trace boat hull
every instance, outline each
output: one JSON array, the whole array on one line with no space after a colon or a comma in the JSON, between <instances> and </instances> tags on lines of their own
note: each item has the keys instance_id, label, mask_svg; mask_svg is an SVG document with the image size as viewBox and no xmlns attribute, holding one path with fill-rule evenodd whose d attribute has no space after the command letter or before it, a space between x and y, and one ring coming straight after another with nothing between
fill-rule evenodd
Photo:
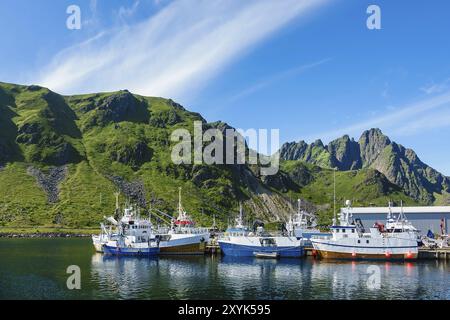
<instances>
[{"instance_id":1,"label":"boat hull","mask_svg":"<svg viewBox=\"0 0 450 320\"><path fill-rule=\"evenodd\" d=\"M273 254L277 254L281 258L301 258L304 254L304 249L302 246L284 247L279 246L273 247L254 246L250 246L239 244L235 244L227 242L219 241L220 248L224 255L239 257L255 257L258 253Z\"/></svg>"},{"instance_id":2,"label":"boat hull","mask_svg":"<svg viewBox=\"0 0 450 320\"><path fill-rule=\"evenodd\" d=\"M347 253L327 251L316 250L315 253L317 258L323 259L360 260L416 260L418 255L417 253L405 254L392 254L388 255L384 254L369 254Z\"/></svg>"},{"instance_id":3,"label":"boat hull","mask_svg":"<svg viewBox=\"0 0 450 320\"><path fill-rule=\"evenodd\" d=\"M159 241L160 253L162 255L203 255L205 252L206 244L209 239L209 234L172 234L170 240L166 241Z\"/></svg>"},{"instance_id":4,"label":"boat hull","mask_svg":"<svg viewBox=\"0 0 450 320\"><path fill-rule=\"evenodd\" d=\"M103 244L101 243L96 243L94 242L93 244L96 252L101 253L103 252Z\"/></svg>"},{"instance_id":5,"label":"boat hull","mask_svg":"<svg viewBox=\"0 0 450 320\"><path fill-rule=\"evenodd\" d=\"M205 243L193 243L191 244L176 245L170 246L160 247L160 254L163 255L203 255L205 252Z\"/></svg>"},{"instance_id":6,"label":"boat hull","mask_svg":"<svg viewBox=\"0 0 450 320\"><path fill-rule=\"evenodd\" d=\"M158 247L141 248L125 247L117 247L105 245L103 245L103 253L107 255L128 256L156 256L159 252L160 251Z\"/></svg>"},{"instance_id":7,"label":"boat hull","mask_svg":"<svg viewBox=\"0 0 450 320\"><path fill-rule=\"evenodd\" d=\"M324 241L312 240L313 248L314 248L313 255L319 258L326 259L374 260L416 260L418 255L418 247L413 245L395 246L385 246L381 245L375 246L359 246L346 244L346 245L329 241Z\"/></svg>"}]
</instances>

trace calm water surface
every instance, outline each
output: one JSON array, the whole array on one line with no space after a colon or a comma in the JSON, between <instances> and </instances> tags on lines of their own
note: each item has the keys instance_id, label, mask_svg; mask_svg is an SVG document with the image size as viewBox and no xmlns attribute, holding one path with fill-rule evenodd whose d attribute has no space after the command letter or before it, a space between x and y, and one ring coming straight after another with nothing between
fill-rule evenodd
<instances>
[{"instance_id":1,"label":"calm water surface","mask_svg":"<svg viewBox=\"0 0 450 320\"><path fill-rule=\"evenodd\" d=\"M108 258L94 252L89 239L0 239L0 299L446 299L450 299L450 267L446 261L420 261L413 263L333 262L317 261L310 258L278 260L267 260L204 256L198 257L121 258ZM67 277L66 270L69 265L78 265L81 269L81 290L68 290L66 286ZM367 283L371 273L368 268L374 265L380 268L381 284L379 289L369 289Z\"/></svg>"}]
</instances>

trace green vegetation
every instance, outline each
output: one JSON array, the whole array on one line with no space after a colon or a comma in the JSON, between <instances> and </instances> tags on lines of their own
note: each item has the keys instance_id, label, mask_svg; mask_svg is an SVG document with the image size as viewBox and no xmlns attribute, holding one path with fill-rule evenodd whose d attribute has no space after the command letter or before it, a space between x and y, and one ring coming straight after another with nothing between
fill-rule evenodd
<instances>
[{"instance_id":1,"label":"green vegetation","mask_svg":"<svg viewBox=\"0 0 450 320\"><path fill-rule=\"evenodd\" d=\"M333 170L321 168L331 166L331 157L320 141L308 146L306 158L299 161L283 161L279 174L269 177L258 177L256 166L220 165L174 165L171 160L171 134L174 129L183 128L193 132L193 121L202 121L206 127L222 128L227 125L220 122L209 124L197 113L189 112L172 100L134 95L126 91L63 97L44 88L33 86L22 86L0 83L0 224L1 230L38 230L42 232L60 232L55 230L95 230L103 217L114 212L114 193L121 189L121 204L130 198L144 209L155 208L175 216L178 199L178 188L182 186L184 207L200 225L211 226L214 216L220 227L225 227L231 217L237 213L239 201L243 201L247 219L258 218L265 220L273 228L278 229L280 218L295 210L296 199L300 197L310 204L319 214L321 223L328 224L332 213ZM416 202L404 194L399 187L389 182L384 175L372 169L336 173L338 207L349 197L357 205L384 205L390 200L412 204ZM51 185L51 168L64 166L66 174L54 191ZM134 187L125 190L121 182ZM49 202L52 191L57 199ZM30 167L39 175L30 175Z\"/></svg>"}]
</instances>

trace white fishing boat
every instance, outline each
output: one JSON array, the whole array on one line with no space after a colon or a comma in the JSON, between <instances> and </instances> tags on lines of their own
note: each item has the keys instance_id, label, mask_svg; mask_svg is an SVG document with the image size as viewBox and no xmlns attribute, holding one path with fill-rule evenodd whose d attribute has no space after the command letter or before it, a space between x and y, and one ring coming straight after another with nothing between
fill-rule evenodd
<instances>
[{"instance_id":1,"label":"white fishing boat","mask_svg":"<svg viewBox=\"0 0 450 320\"><path fill-rule=\"evenodd\" d=\"M181 190L180 188L178 211L178 218L173 218L159 211L170 218L172 223L170 227L154 227L149 219L141 218L137 208L130 206L124 209L124 212L119 221L112 217L105 218L114 228L107 229L104 224L101 224L101 233L92 237L94 248L99 252L105 252L105 246L114 247L119 242L121 242L119 246L141 247L146 245L141 243L146 242L150 239L154 239L155 242L161 250L161 254L204 254L204 249L206 244L209 240L209 230L206 228L200 228L196 227L194 222L182 207L181 200ZM118 194L116 194L116 216L119 215L120 210L118 202Z\"/></svg>"},{"instance_id":2,"label":"white fishing boat","mask_svg":"<svg viewBox=\"0 0 450 320\"><path fill-rule=\"evenodd\" d=\"M161 228L155 231L155 236L158 240L161 254L185 254L189 255L198 254L204 254L206 243L209 241L210 235L208 228L203 228L197 227L195 222L187 213L182 206L181 197L181 187L179 191L178 214L177 218L172 218L170 228Z\"/></svg>"},{"instance_id":3,"label":"white fishing boat","mask_svg":"<svg viewBox=\"0 0 450 320\"><path fill-rule=\"evenodd\" d=\"M327 236L332 234L320 231L317 227L317 220L316 216L306 211L301 209L301 201L302 200L298 199L298 212L291 216L286 226L288 233L293 235L298 238L303 238L305 246L311 245L310 240L312 236Z\"/></svg>"},{"instance_id":4,"label":"white fishing boat","mask_svg":"<svg viewBox=\"0 0 450 320\"><path fill-rule=\"evenodd\" d=\"M103 245L105 245L109 240L114 238L117 237L117 234L113 234L112 228L107 229L105 225L101 222L101 233L98 235L93 235L92 238L93 244L96 251L100 253L103 252Z\"/></svg>"},{"instance_id":5,"label":"white fishing boat","mask_svg":"<svg viewBox=\"0 0 450 320\"><path fill-rule=\"evenodd\" d=\"M351 211L351 202L347 201L348 210L341 212L338 225L336 217L333 219L332 236L313 236L311 239L316 255L321 258L350 259L387 259L412 260L417 258L418 252L418 247L416 230L412 229L408 224L404 215L400 215L396 221L390 221L387 229L375 225L366 232L359 218L354 220Z\"/></svg>"},{"instance_id":6,"label":"white fishing boat","mask_svg":"<svg viewBox=\"0 0 450 320\"><path fill-rule=\"evenodd\" d=\"M153 234L153 229L150 220L140 218L136 211L138 210L134 208L126 208L122 217L117 226L118 233L117 237L109 239L102 247L105 254L118 255L134 255L151 256L159 253L158 243Z\"/></svg>"},{"instance_id":7,"label":"white fishing boat","mask_svg":"<svg viewBox=\"0 0 450 320\"><path fill-rule=\"evenodd\" d=\"M234 226L227 229L224 236L218 240L219 245L223 254L228 256L251 257L297 257L302 257L304 254L304 250L301 237L300 239L292 235L286 236L274 236L265 232L262 226L255 226L252 232L248 228L244 227L243 220L242 206L241 205L239 215Z\"/></svg>"}]
</instances>

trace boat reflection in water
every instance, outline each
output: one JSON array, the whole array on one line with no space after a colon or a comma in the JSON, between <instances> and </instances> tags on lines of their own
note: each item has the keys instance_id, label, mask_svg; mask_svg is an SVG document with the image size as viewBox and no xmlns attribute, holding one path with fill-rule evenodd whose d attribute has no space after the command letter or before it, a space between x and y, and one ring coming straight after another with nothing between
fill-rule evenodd
<instances>
[{"instance_id":1,"label":"boat reflection in water","mask_svg":"<svg viewBox=\"0 0 450 320\"><path fill-rule=\"evenodd\" d=\"M316 292L312 294L325 299L392 299L395 297L402 297L402 299L413 299L417 296L420 296L420 285L418 280L421 275L416 264L409 262L370 262L340 261L312 260L311 277L311 282L315 284L319 287L327 287L328 289L324 297L324 292Z\"/></svg>"},{"instance_id":2,"label":"boat reflection in water","mask_svg":"<svg viewBox=\"0 0 450 320\"><path fill-rule=\"evenodd\" d=\"M91 282L95 285L94 298L113 299L294 299L442 299L450 296L450 290L442 284L448 281L449 269L433 262L420 262L412 263L394 262L334 261L307 259L260 259L251 257L215 256L168 256L151 258L109 257L96 253L91 259Z\"/></svg>"}]
</instances>

